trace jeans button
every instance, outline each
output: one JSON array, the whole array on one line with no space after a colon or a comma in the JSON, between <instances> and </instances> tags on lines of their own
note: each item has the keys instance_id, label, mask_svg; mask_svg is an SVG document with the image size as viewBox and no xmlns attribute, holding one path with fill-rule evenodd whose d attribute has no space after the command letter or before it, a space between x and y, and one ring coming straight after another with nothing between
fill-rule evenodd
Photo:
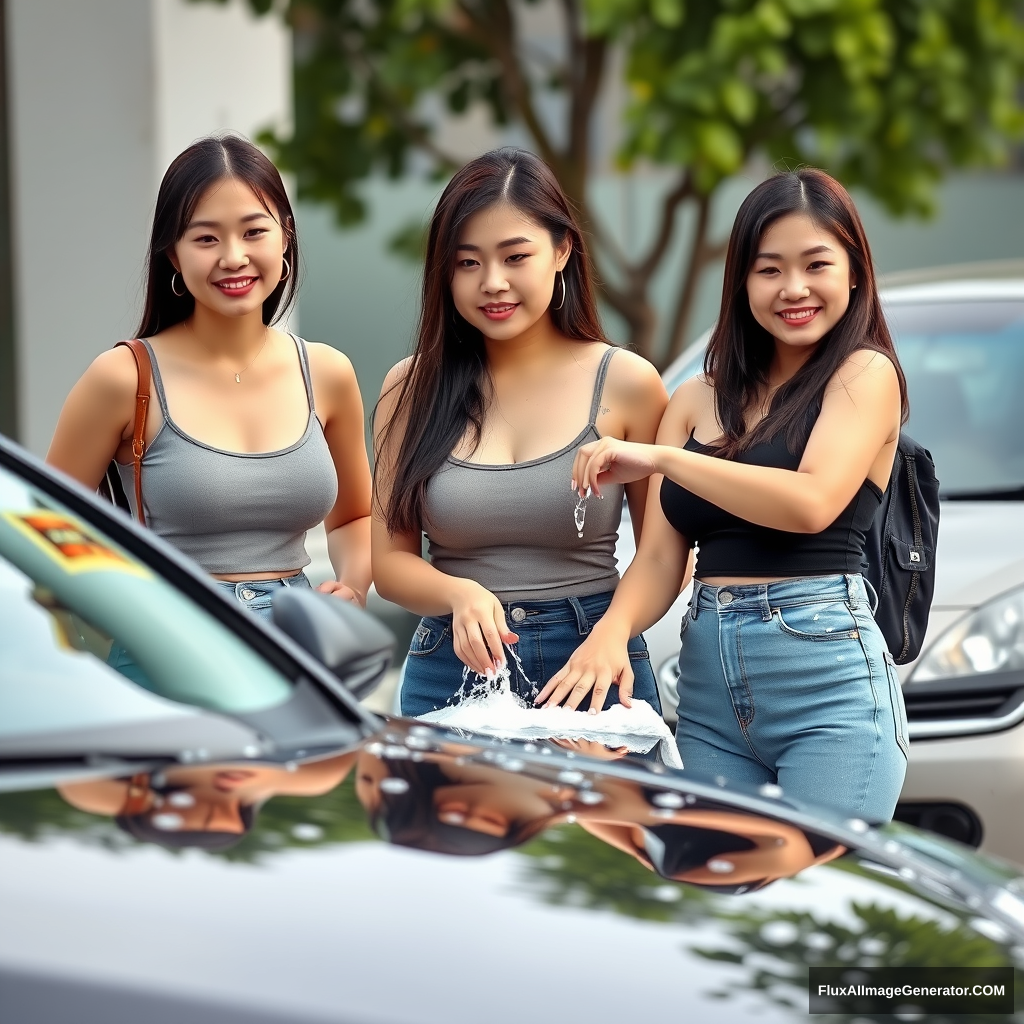
<instances>
[{"instance_id":1,"label":"jeans button","mask_svg":"<svg viewBox=\"0 0 1024 1024\"><path fill-rule=\"evenodd\" d=\"M527 615L526 610L518 606L511 609L511 617L514 622L521 623L526 619Z\"/></svg>"},{"instance_id":2,"label":"jeans button","mask_svg":"<svg viewBox=\"0 0 1024 1024\"><path fill-rule=\"evenodd\" d=\"M734 599L734 595L728 591L724 591L719 594L719 603L722 605L729 605Z\"/></svg>"},{"instance_id":3,"label":"jeans button","mask_svg":"<svg viewBox=\"0 0 1024 1024\"><path fill-rule=\"evenodd\" d=\"M245 588L240 591L240 595L243 599L248 601L253 599L257 596L256 592L248 588Z\"/></svg>"}]
</instances>

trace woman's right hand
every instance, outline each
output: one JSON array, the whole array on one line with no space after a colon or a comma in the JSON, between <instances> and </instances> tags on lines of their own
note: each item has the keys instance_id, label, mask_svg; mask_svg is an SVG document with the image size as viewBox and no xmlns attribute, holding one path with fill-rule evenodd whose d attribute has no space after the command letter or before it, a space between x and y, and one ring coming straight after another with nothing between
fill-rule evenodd
<instances>
[{"instance_id":1,"label":"woman's right hand","mask_svg":"<svg viewBox=\"0 0 1024 1024\"><path fill-rule=\"evenodd\" d=\"M474 672L482 676L497 672L505 663L503 644L516 643L520 637L507 628L503 607L496 597L483 587L472 580L460 580L455 583L452 598L452 625L454 650L457 657Z\"/></svg>"},{"instance_id":2,"label":"woman's right hand","mask_svg":"<svg viewBox=\"0 0 1024 1024\"><path fill-rule=\"evenodd\" d=\"M535 700L535 704L549 707L561 704L573 710L578 709L588 694L592 692L589 709L589 714L597 714L603 709L606 696L611 685L618 683L620 703L630 708L634 679L627 646L629 640L613 633L599 622L587 638L575 651L566 664L549 680Z\"/></svg>"}]
</instances>

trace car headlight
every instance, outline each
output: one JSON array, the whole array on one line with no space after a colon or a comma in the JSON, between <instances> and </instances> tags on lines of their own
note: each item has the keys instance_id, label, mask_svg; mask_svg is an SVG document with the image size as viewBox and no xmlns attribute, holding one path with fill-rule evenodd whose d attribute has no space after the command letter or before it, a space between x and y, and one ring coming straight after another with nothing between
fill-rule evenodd
<instances>
[{"instance_id":1,"label":"car headlight","mask_svg":"<svg viewBox=\"0 0 1024 1024\"><path fill-rule=\"evenodd\" d=\"M1024 670L1024 588L1018 588L987 603L950 628L928 649L911 675L910 680L917 682L972 675Z\"/></svg>"}]
</instances>

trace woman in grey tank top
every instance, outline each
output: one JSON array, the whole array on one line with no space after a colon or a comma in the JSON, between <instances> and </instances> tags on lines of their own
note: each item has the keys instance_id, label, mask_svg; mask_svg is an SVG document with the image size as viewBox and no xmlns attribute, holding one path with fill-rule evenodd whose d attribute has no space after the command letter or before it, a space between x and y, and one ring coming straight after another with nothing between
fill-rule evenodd
<instances>
[{"instance_id":1,"label":"woman in grey tank top","mask_svg":"<svg viewBox=\"0 0 1024 1024\"><path fill-rule=\"evenodd\" d=\"M319 588L362 605L370 583L369 540L370 475L364 441L362 404L352 366L345 356L326 345L309 345L272 327L295 299L298 258L294 219L279 173L267 157L243 138L229 136L201 139L176 158L164 176L157 199L148 262L144 313L137 335L144 340L152 362L151 401L146 421L146 451L142 464L142 501L147 525L189 555L219 580L227 596L268 617L272 595L284 586L310 586L302 570L311 561L304 548L305 531L325 521L336 578ZM121 346L99 356L74 387L62 411L47 460L93 488L114 458L135 512L132 449L137 373L132 353Z\"/></svg>"},{"instance_id":2,"label":"woman in grey tank top","mask_svg":"<svg viewBox=\"0 0 1024 1024\"><path fill-rule=\"evenodd\" d=\"M430 228L419 337L415 353L388 374L375 415L376 469L372 551L375 583L381 595L423 616L411 645L402 688L402 713L419 715L453 702L504 663L509 650L512 688L531 701L606 610L619 578L614 554L623 492L620 487L601 501L577 502L570 488L572 461L579 446L605 435L652 442L668 398L656 371L645 359L609 346L600 327L583 234L553 173L541 160L522 150L502 149L473 160L455 175L438 202ZM594 711L634 695L661 709L645 643L640 635L630 640L631 668L595 688L581 687L566 698L566 706ZM647 484L625 488L635 530L642 524ZM421 557L423 532L429 544L429 561Z\"/></svg>"}]
</instances>

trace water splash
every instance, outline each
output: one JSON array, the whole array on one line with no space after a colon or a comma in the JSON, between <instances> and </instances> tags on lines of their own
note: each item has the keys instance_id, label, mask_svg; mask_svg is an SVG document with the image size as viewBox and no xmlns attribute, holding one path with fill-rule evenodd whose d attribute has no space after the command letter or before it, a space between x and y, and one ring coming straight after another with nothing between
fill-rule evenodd
<instances>
[{"instance_id":1,"label":"water splash","mask_svg":"<svg viewBox=\"0 0 1024 1024\"><path fill-rule=\"evenodd\" d=\"M581 497L577 495L574 511L574 521L579 538L583 538L583 533L587 503L591 494L590 488L588 486L586 493Z\"/></svg>"}]
</instances>

